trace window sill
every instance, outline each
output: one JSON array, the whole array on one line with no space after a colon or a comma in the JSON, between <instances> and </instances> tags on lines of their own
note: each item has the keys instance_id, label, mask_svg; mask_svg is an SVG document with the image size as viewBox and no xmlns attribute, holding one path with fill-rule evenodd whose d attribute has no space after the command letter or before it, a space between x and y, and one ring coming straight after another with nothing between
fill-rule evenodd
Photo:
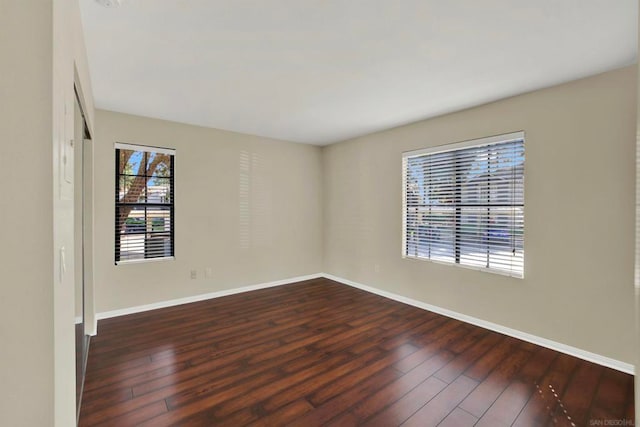
<instances>
[{"instance_id":1,"label":"window sill","mask_svg":"<svg viewBox=\"0 0 640 427\"><path fill-rule=\"evenodd\" d=\"M158 262L167 261L171 261L175 260L175 256L170 256L172 257L151 258L145 259L125 260L121 261L117 261L116 260L115 265L121 265L136 264L147 263Z\"/></svg>"},{"instance_id":2,"label":"window sill","mask_svg":"<svg viewBox=\"0 0 640 427\"><path fill-rule=\"evenodd\" d=\"M458 267L470 270L480 271L504 276L511 277L518 279L524 279L524 274L513 273L505 271L481 267L442 261L425 258L406 255L402 255L403 260L404 259L432 262L433 263L442 265Z\"/></svg>"}]
</instances>

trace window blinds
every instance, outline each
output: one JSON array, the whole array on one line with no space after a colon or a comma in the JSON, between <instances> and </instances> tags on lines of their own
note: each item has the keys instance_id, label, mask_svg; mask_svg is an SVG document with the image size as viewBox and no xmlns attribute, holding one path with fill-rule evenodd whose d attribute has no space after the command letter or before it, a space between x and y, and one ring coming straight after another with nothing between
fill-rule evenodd
<instances>
[{"instance_id":1,"label":"window blinds","mask_svg":"<svg viewBox=\"0 0 640 427\"><path fill-rule=\"evenodd\" d=\"M524 133L517 133L471 141L403 154L404 237L403 246L403 256L457 264L501 273L523 278L524 261Z\"/></svg>"},{"instance_id":2,"label":"window blinds","mask_svg":"<svg viewBox=\"0 0 640 427\"><path fill-rule=\"evenodd\" d=\"M169 258L174 256L174 164L175 150L123 144L116 144L115 221L115 263L150 259Z\"/></svg>"}]
</instances>

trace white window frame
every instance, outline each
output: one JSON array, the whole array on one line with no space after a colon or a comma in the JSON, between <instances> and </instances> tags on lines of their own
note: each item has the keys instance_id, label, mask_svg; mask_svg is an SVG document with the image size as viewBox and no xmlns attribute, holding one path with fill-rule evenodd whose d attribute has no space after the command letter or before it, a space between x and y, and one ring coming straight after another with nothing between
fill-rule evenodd
<instances>
[{"instance_id":1,"label":"white window frame","mask_svg":"<svg viewBox=\"0 0 640 427\"><path fill-rule=\"evenodd\" d=\"M524 253L525 226L523 223L523 269L521 275L520 273L453 262L443 261L429 258L412 256L407 253L407 159L420 156L461 150L468 148L485 146L499 143L522 140L526 144L524 130L510 133L451 143L406 152L402 152L402 241L401 254L403 259L432 262L438 264L459 267L472 270L480 271L522 279L524 279L525 262Z\"/></svg>"}]
</instances>

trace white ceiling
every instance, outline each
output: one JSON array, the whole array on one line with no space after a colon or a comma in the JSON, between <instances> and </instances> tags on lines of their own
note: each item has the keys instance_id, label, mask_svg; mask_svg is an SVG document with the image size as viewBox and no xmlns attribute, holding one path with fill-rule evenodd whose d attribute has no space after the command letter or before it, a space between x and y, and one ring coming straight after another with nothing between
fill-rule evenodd
<instances>
[{"instance_id":1,"label":"white ceiling","mask_svg":"<svg viewBox=\"0 0 640 427\"><path fill-rule=\"evenodd\" d=\"M104 8L92 0L80 0L95 100L98 108L299 142L323 145L632 64L637 58L637 0L171 0L124 0L119 8Z\"/></svg>"}]
</instances>

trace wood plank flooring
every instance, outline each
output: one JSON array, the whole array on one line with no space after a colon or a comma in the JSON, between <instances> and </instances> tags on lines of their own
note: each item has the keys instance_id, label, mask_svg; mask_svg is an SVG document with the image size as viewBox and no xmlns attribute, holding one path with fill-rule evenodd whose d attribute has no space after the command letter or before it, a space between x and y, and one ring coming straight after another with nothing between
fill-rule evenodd
<instances>
[{"instance_id":1,"label":"wood plank flooring","mask_svg":"<svg viewBox=\"0 0 640 427\"><path fill-rule=\"evenodd\" d=\"M91 341L80 422L80 426L355 426L507 426L586 426L634 420L632 376L595 364L324 279L314 280L100 321L98 335Z\"/></svg>"}]
</instances>

